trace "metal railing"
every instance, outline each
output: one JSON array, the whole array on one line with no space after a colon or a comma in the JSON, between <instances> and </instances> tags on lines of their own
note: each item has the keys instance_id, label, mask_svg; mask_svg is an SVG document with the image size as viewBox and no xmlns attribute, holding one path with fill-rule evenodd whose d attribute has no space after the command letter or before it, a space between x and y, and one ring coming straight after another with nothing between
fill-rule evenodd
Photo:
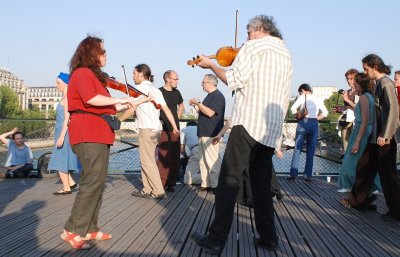
<instances>
[{"instance_id":1,"label":"metal railing","mask_svg":"<svg viewBox=\"0 0 400 257\"><path fill-rule=\"evenodd\" d=\"M121 129L116 132L116 139L114 144L111 148L109 167L109 173L140 172L140 162L138 148L138 131L133 120L129 120L122 123ZM54 138L55 120L41 119L30 120L14 119L0 119L0 134L11 130L16 126L25 134L26 142L32 150L34 157L34 167L36 167L38 158L43 154L52 150L54 146ZM314 161L313 175L337 175L340 170L341 162L340 157L343 153L340 139L335 128L336 123L322 122L320 124L319 140ZM297 123L289 120L284 123L283 133L282 148L284 155L282 159L274 158L274 165L278 174L287 174L290 169L291 160L293 153L294 140ZM6 146L0 145L0 165L4 164L7 152ZM304 170L305 158L305 149L300 160L300 171ZM220 154L224 155L225 145L229 132L225 136L222 145ZM181 127L184 127L189 120L181 120Z\"/></svg>"}]
</instances>

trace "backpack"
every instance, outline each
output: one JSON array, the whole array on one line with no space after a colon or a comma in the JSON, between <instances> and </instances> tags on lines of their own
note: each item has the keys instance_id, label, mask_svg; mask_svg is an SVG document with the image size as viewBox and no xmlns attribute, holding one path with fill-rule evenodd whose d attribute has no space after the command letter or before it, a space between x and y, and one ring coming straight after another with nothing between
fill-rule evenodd
<instances>
[{"instance_id":1,"label":"backpack","mask_svg":"<svg viewBox=\"0 0 400 257\"><path fill-rule=\"evenodd\" d=\"M52 172L48 170L48 165L50 160L51 154L51 152L47 152L43 154L38 158L38 159L37 165L38 177L53 177L57 176L57 173Z\"/></svg>"}]
</instances>

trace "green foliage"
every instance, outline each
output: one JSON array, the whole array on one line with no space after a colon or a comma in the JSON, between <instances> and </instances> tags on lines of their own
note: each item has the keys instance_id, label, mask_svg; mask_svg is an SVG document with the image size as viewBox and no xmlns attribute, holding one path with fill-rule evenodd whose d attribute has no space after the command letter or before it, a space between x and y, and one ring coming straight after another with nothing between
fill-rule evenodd
<instances>
[{"instance_id":1,"label":"green foliage","mask_svg":"<svg viewBox=\"0 0 400 257\"><path fill-rule=\"evenodd\" d=\"M291 110L290 110L295 101L296 100L293 100L289 102L289 104L286 115L285 120L294 120L295 118L294 114L291 113Z\"/></svg>"},{"instance_id":2,"label":"green foliage","mask_svg":"<svg viewBox=\"0 0 400 257\"><path fill-rule=\"evenodd\" d=\"M48 112L47 117L47 119L56 119L56 110L52 109L51 108Z\"/></svg>"},{"instance_id":3,"label":"green foliage","mask_svg":"<svg viewBox=\"0 0 400 257\"><path fill-rule=\"evenodd\" d=\"M0 118L15 118L21 113L20 108L18 102L18 97L16 93L8 86L0 86L1 97L0 104Z\"/></svg>"},{"instance_id":4,"label":"green foliage","mask_svg":"<svg viewBox=\"0 0 400 257\"><path fill-rule=\"evenodd\" d=\"M47 137L49 134L49 124L45 121L40 121L45 118L45 113L42 112L37 108L29 110L21 110L21 107L19 106L17 94L8 86L2 85L4 86L0 86L0 118L7 118L12 120L7 121L0 124L0 132L8 131L12 130L14 127L18 127L18 129L30 138L43 138L43 136ZM33 119L39 119L39 121L30 121Z\"/></svg>"}]
</instances>

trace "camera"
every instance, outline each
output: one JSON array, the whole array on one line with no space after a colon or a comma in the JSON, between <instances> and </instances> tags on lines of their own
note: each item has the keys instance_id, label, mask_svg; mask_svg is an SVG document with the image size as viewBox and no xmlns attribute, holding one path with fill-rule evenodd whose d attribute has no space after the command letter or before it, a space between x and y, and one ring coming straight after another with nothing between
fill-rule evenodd
<instances>
[{"instance_id":1,"label":"camera","mask_svg":"<svg viewBox=\"0 0 400 257\"><path fill-rule=\"evenodd\" d=\"M346 91L344 89L340 89L338 92L338 94L342 94Z\"/></svg>"}]
</instances>

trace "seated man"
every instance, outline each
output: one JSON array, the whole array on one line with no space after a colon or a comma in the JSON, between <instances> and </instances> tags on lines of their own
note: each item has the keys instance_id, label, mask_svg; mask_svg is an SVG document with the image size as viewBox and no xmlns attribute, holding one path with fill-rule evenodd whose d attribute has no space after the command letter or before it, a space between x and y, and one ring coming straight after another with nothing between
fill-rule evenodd
<instances>
[{"instance_id":1,"label":"seated man","mask_svg":"<svg viewBox=\"0 0 400 257\"><path fill-rule=\"evenodd\" d=\"M186 127L181 130L180 141L181 139L181 152L183 156L188 158L188 160L185 171L184 178L184 184L192 185L193 184L201 184L201 177L199 165L198 147L197 126L197 121L189 121L186 126ZM186 154L186 145L189 151Z\"/></svg>"},{"instance_id":2,"label":"seated man","mask_svg":"<svg viewBox=\"0 0 400 257\"><path fill-rule=\"evenodd\" d=\"M22 132L18 132L18 128L15 128L11 131L0 135L0 141L3 142L8 149L7 157L4 170L5 170L5 174L1 174L0 177L13 178L23 178L28 176L30 172L33 168L33 156L30 148L24 142L24 138ZM12 141L6 138L11 135L12 137Z\"/></svg>"}]
</instances>

